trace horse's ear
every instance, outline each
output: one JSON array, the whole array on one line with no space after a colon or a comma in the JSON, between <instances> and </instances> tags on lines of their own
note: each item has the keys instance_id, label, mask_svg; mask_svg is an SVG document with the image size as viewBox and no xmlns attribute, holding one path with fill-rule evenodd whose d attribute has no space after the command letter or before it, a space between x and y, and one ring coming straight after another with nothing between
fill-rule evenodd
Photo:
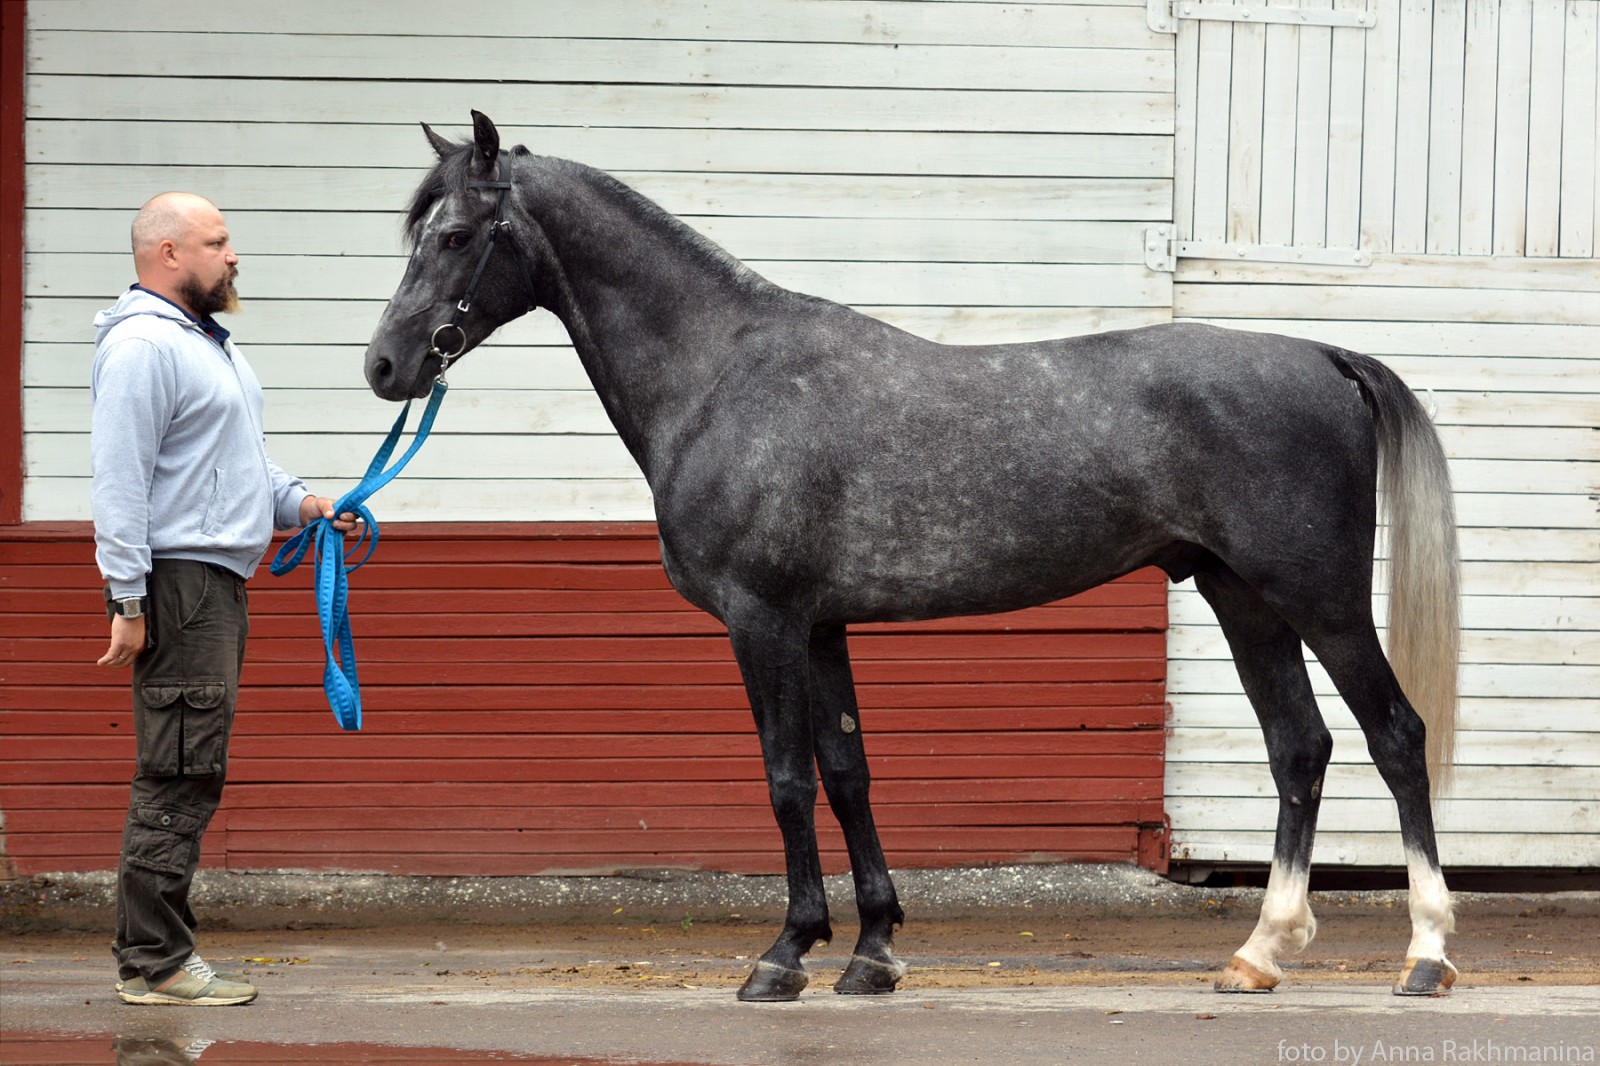
<instances>
[{"instance_id":1,"label":"horse's ear","mask_svg":"<svg viewBox=\"0 0 1600 1066\"><path fill-rule=\"evenodd\" d=\"M438 157L442 160L457 150L459 146L434 131L427 123L423 122L421 126L430 144Z\"/></svg>"},{"instance_id":2,"label":"horse's ear","mask_svg":"<svg viewBox=\"0 0 1600 1066\"><path fill-rule=\"evenodd\" d=\"M500 148L500 141L498 131L490 119L480 112L472 110L475 142L475 165L485 173L491 171L497 161Z\"/></svg>"}]
</instances>

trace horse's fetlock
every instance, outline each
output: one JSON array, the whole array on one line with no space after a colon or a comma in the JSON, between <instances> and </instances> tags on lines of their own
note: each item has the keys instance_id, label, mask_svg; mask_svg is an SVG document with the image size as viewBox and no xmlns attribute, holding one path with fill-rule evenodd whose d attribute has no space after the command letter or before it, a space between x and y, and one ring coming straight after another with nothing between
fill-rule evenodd
<instances>
[{"instance_id":1,"label":"horse's fetlock","mask_svg":"<svg viewBox=\"0 0 1600 1066\"><path fill-rule=\"evenodd\" d=\"M830 918L824 913L819 917L800 916L791 914L779 939L780 944L795 945L802 954L818 942L831 942L833 935Z\"/></svg>"}]
</instances>

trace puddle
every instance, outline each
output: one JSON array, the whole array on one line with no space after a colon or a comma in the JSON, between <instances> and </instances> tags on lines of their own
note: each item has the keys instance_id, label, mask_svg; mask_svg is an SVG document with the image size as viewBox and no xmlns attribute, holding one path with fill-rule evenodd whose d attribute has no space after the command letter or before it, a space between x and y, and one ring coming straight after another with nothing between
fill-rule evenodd
<instances>
[{"instance_id":1,"label":"puddle","mask_svg":"<svg viewBox=\"0 0 1600 1066\"><path fill-rule=\"evenodd\" d=\"M525 1066L614 1066L613 1060L534 1056L504 1052L341 1043L299 1045L244 1041L213 1041L205 1039L174 1039L164 1036L74 1035L6 1032L0 1036L0 1064L7 1066L267 1066L462 1066L503 1063ZM695 1066L691 1064L658 1063L653 1066Z\"/></svg>"}]
</instances>

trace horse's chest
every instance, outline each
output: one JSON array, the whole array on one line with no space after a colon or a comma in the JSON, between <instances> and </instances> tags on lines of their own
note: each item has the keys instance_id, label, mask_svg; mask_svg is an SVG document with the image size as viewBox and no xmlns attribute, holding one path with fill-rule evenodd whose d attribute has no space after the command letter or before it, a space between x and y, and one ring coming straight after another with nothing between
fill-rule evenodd
<instances>
[{"instance_id":1,"label":"horse's chest","mask_svg":"<svg viewBox=\"0 0 1600 1066\"><path fill-rule=\"evenodd\" d=\"M673 550L664 526L661 538L661 556L663 568L669 581L677 592L693 605L720 619L722 618L720 583L716 574L705 567L693 565L693 559Z\"/></svg>"}]
</instances>

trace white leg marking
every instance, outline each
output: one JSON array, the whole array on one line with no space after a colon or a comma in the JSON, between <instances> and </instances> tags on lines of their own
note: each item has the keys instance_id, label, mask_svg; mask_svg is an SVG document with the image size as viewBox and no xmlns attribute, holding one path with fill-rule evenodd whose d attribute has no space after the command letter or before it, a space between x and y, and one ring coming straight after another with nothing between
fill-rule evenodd
<instances>
[{"instance_id":1,"label":"white leg marking","mask_svg":"<svg viewBox=\"0 0 1600 1066\"><path fill-rule=\"evenodd\" d=\"M1413 937L1407 952L1407 959L1445 960L1445 937L1454 930L1454 916L1450 896L1442 875L1423 857L1408 852L1409 900L1413 929Z\"/></svg>"},{"instance_id":2,"label":"white leg marking","mask_svg":"<svg viewBox=\"0 0 1600 1066\"><path fill-rule=\"evenodd\" d=\"M1281 977L1282 972L1276 961L1284 952L1293 953L1302 950L1315 935L1316 923L1308 902L1309 872L1285 867L1273 862L1258 924L1248 941L1235 954L1272 977Z\"/></svg>"}]
</instances>

